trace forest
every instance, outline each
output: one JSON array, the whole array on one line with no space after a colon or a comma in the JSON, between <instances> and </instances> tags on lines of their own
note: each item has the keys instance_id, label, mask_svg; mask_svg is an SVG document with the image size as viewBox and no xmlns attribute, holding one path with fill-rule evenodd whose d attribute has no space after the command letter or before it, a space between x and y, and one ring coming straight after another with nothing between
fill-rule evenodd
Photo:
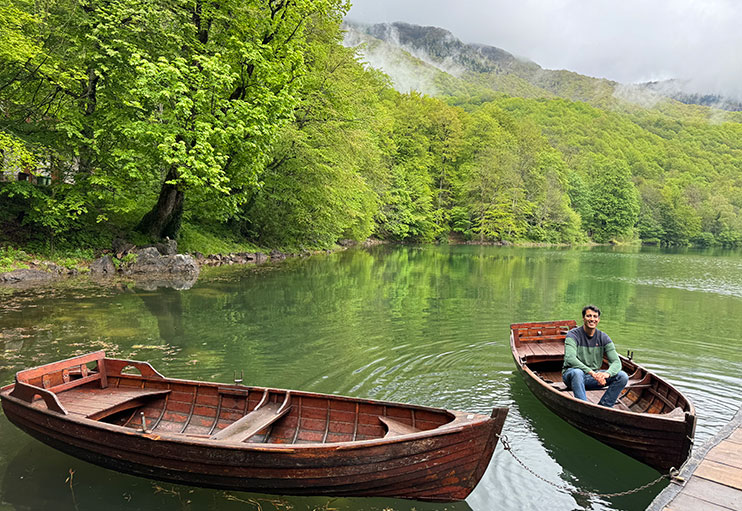
<instances>
[{"instance_id":1,"label":"forest","mask_svg":"<svg viewBox=\"0 0 742 511\"><path fill-rule=\"evenodd\" d=\"M181 251L227 252L248 246L294 251L331 248L343 240L380 240L417 243L452 242L573 244L610 243L736 247L742 243L742 116L670 100L647 106L500 92L475 81L460 80L445 94L400 93L387 75L365 64L357 48L344 46L342 21L351 3L343 0L103 0L9 0L0 5L0 251L22 248L33 253L91 257L120 237L143 243L164 238L177 239ZM561 87L580 87L579 75L564 72Z\"/></svg>"}]
</instances>

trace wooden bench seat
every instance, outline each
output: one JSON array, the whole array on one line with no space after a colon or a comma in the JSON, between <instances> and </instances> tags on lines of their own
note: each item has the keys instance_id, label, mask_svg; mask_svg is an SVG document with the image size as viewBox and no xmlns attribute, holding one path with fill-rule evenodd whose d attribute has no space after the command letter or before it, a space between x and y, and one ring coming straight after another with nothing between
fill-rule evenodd
<instances>
[{"instance_id":1,"label":"wooden bench seat","mask_svg":"<svg viewBox=\"0 0 742 511\"><path fill-rule=\"evenodd\" d=\"M244 442L262 430L271 425L289 412L292 407L276 402L265 404L259 408L248 413L238 420L214 434L210 438L216 440L235 442Z\"/></svg>"},{"instance_id":2,"label":"wooden bench seat","mask_svg":"<svg viewBox=\"0 0 742 511\"><path fill-rule=\"evenodd\" d=\"M94 420L99 420L119 412L139 407L156 398L163 397L170 393L171 390L126 388L109 387L104 389L85 387L77 387L57 394L57 398L68 413L79 415Z\"/></svg>"},{"instance_id":3,"label":"wooden bench seat","mask_svg":"<svg viewBox=\"0 0 742 511\"><path fill-rule=\"evenodd\" d=\"M522 360L529 364L534 363L541 362L562 360L564 356L564 347L563 342L559 343L552 342L548 343L529 342L525 342L518 347L518 353Z\"/></svg>"},{"instance_id":4,"label":"wooden bench seat","mask_svg":"<svg viewBox=\"0 0 742 511\"><path fill-rule=\"evenodd\" d=\"M406 434L415 433L421 431L421 430L410 425L402 423L393 419L386 417L378 416L379 420L386 426L387 432L384 436L385 438L403 435Z\"/></svg>"}]
</instances>

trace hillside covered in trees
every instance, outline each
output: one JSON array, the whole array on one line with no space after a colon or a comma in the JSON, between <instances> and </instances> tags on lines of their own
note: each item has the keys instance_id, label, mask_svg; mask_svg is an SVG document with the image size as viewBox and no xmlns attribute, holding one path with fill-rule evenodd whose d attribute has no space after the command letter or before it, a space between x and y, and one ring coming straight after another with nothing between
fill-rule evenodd
<instances>
[{"instance_id":1,"label":"hillside covered in trees","mask_svg":"<svg viewBox=\"0 0 742 511\"><path fill-rule=\"evenodd\" d=\"M442 29L404 25L365 27L340 25L349 5L344 0L280 1L124 0L104 3L58 0L45 3L11 0L0 7L0 245L19 244L41 252L57 250L85 254L110 245L113 238L178 238L182 250L226 250L242 244L293 250L331 247L341 239L380 239L407 242L451 241L567 243L641 242L668 245L742 245L742 113L682 103L652 92L565 71L548 71L496 48L464 44Z\"/></svg>"}]
</instances>

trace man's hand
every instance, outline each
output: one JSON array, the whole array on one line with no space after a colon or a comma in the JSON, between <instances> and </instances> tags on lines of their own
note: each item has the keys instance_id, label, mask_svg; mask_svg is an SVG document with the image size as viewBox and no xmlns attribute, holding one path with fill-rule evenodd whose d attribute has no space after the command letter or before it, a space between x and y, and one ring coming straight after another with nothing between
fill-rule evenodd
<instances>
[{"instance_id":1,"label":"man's hand","mask_svg":"<svg viewBox=\"0 0 742 511\"><path fill-rule=\"evenodd\" d=\"M591 371L589 374L602 386L606 386L606 382L610 375L606 372L599 372Z\"/></svg>"}]
</instances>

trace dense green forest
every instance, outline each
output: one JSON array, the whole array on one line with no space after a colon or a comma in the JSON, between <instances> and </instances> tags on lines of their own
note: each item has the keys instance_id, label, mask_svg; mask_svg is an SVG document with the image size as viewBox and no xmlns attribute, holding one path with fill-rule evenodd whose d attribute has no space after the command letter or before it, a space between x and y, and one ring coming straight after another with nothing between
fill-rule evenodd
<instances>
[{"instance_id":1,"label":"dense green forest","mask_svg":"<svg viewBox=\"0 0 742 511\"><path fill-rule=\"evenodd\" d=\"M670 101L647 107L615 103L602 88L594 102L536 93L546 85L495 73L469 81L449 77L448 93L433 96L395 91L388 76L364 64L356 49L343 46L341 22L350 4L342 0L149 0L48 0L9 0L0 7L0 246L21 246L41 253L64 252L86 257L122 236L135 241L176 238L182 251L226 251L246 245L294 250L331 247L342 239L363 240L370 237L401 242L446 242L450 241L566 243L640 242L668 245L742 245L742 124L739 116ZM578 74L561 73L560 88L590 94ZM492 90L493 82L515 84L529 93L520 96Z\"/></svg>"}]
</instances>

